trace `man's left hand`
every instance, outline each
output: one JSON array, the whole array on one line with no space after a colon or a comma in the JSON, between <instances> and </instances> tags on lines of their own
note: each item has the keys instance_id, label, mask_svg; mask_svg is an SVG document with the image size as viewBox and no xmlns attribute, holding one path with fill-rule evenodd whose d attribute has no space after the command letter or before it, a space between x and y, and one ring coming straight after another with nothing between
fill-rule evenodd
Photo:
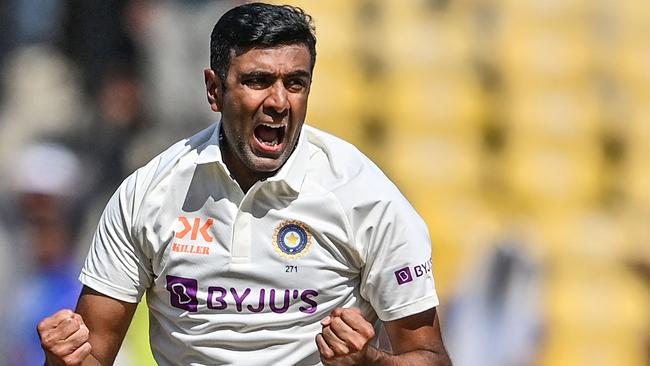
<instances>
[{"instance_id":1,"label":"man's left hand","mask_svg":"<svg viewBox=\"0 0 650 366\"><path fill-rule=\"evenodd\" d=\"M322 333L317 335L316 340L322 362L327 366L345 366L358 365L362 364L368 351L369 343L375 335L373 326L367 321L363 317L360 310L356 308L336 308L330 315L321 321L322 329Z\"/></svg>"}]
</instances>

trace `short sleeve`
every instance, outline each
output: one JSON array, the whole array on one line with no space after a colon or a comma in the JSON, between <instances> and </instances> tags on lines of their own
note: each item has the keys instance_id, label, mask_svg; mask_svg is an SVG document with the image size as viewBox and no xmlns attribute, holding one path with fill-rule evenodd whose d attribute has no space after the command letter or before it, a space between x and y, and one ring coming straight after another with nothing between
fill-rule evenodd
<instances>
[{"instance_id":1,"label":"short sleeve","mask_svg":"<svg viewBox=\"0 0 650 366\"><path fill-rule=\"evenodd\" d=\"M137 205L135 201L137 185L138 171L125 180L109 201L101 217L86 260L79 278L83 284L103 294L122 301L134 303L139 301L152 280L151 260L145 254L136 234L137 230L134 226Z\"/></svg>"},{"instance_id":2,"label":"short sleeve","mask_svg":"<svg viewBox=\"0 0 650 366\"><path fill-rule=\"evenodd\" d=\"M358 207L354 210L354 227L357 243L365 260L365 264L362 270L361 294L372 306L380 319L384 321L395 320L421 312L437 306L439 303L432 274L431 245L426 225L404 197L400 194L388 199L384 198Z\"/></svg>"}]
</instances>

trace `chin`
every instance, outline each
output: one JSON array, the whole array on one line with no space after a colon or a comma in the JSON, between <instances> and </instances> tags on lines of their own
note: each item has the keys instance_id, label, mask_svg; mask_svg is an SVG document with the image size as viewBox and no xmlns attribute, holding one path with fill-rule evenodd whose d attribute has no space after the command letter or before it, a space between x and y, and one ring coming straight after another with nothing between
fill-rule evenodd
<instances>
[{"instance_id":1,"label":"chin","mask_svg":"<svg viewBox=\"0 0 650 366\"><path fill-rule=\"evenodd\" d=\"M281 168L285 160L279 159L281 158L276 159L264 158L258 158L251 162L251 167L254 171L262 173L269 173L274 172Z\"/></svg>"}]
</instances>

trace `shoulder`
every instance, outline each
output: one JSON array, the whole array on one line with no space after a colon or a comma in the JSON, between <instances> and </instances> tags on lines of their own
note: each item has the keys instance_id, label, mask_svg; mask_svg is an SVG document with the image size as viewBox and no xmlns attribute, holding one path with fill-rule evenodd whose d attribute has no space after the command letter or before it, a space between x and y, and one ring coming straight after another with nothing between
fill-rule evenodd
<instances>
[{"instance_id":1,"label":"shoulder","mask_svg":"<svg viewBox=\"0 0 650 366\"><path fill-rule=\"evenodd\" d=\"M188 167L193 167L196 160L201 151L205 150L211 144L211 140L218 125L215 123L194 135L179 141L169 147L137 171L141 174L145 173L152 178L154 182L159 178L166 176L172 171L176 169Z\"/></svg>"},{"instance_id":2,"label":"shoulder","mask_svg":"<svg viewBox=\"0 0 650 366\"><path fill-rule=\"evenodd\" d=\"M378 246L391 247L391 243L401 243L407 239L419 248L429 248L428 229L421 217L397 187L380 168L353 145L338 138L310 127L306 130L311 151L309 166L308 181L311 186L318 186L318 191L325 192L333 198L342 212L345 220L362 258L366 261L371 251Z\"/></svg>"},{"instance_id":3,"label":"shoulder","mask_svg":"<svg viewBox=\"0 0 650 366\"><path fill-rule=\"evenodd\" d=\"M307 125L305 129L310 147L310 168L309 172L312 179L317 180L324 188L347 201L354 201L362 199L391 199L403 196L395 185L380 168L354 145L342 139Z\"/></svg>"},{"instance_id":4,"label":"shoulder","mask_svg":"<svg viewBox=\"0 0 650 366\"><path fill-rule=\"evenodd\" d=\"M337 200L349 219L361 216L365 216L372 212L383 212L383 217L388 210L398 215L406 215L413 218L418 216L411 205L398 188L376 164L353 145L339 138L312 127L306 128L310 149L310 166L308 175L312 184L320 186L320 190L329 192Z\"/></svg>"},{"instance_id":5,"label":"shoulder","mask_svg":"<svg viewBox=\"0 0 650 366\"><path fill-rule=\"evenodd\" d=\"M208 146L216 128L217 124L214 124L190 137L176 142L151 160L148 163L134 171L131 175L126 178L118 190L118 194L132 202L134 211L137 211L139 205L145 200L148 193L154 188L162 184L168 179L173 176L189 169L194 169L196 159L199 153Z\"/></svg>"}]
</instances>

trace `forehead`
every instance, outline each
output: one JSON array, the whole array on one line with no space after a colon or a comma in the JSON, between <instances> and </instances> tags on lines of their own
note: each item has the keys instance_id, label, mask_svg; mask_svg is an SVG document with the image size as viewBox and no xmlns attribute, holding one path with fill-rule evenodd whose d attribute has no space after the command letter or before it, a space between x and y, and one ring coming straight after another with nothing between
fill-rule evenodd
<instances>
[{"instance_id":1,"label":"forehead","mask_svg":"<svg viewBox=\"0 0 650 366\"><path fill-rule=\"evenodd\" d=\"M238 54L233 51L230 64L229 72L244 73L254 71L266 71L274 73L283 73L300 70L311 73L311 57L308 48L304 45L297 44L293 45L285 45L269 48L254 48Z\"/></svg>"}]
</instances>

